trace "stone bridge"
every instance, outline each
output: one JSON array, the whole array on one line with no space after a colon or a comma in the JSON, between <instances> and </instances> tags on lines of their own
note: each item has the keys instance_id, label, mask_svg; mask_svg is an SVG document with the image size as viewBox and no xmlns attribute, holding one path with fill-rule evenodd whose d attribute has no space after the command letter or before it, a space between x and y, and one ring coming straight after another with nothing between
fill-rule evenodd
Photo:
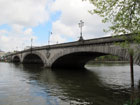
<instances>
[{"instance_id":1,"label":"stone bridge","mask_svg":"<svg viewBox=\"0 0 140 105\"><path fill-rule=\"evenodd\" d=\"M129 35L122 35L118 37L111 37L113 36L107 37L99 38L87 40L81 40L73 42L60 44L43 46L39 47L32 48L18 52L7 55L7 59L8 59L13 62L20 62L24 64L35 63L42 64L46 67L57 68L83 68L84 66L89 60L94 59L97 57L110 54L113 55L118 56L125 59L129 60L129 56L128 49L123 48L116 44L116 43L120 42L119 43L126 41L125 40L129 40L131 43L130 47L134 49L136 52L138 45L131 40L132 39L131 36L133 35L127 34ZM136 53L134 56L134 63L140 65L140 54ZM126 36L127 39L124 40L124 36Z\"/></svg>"}]
</instances>

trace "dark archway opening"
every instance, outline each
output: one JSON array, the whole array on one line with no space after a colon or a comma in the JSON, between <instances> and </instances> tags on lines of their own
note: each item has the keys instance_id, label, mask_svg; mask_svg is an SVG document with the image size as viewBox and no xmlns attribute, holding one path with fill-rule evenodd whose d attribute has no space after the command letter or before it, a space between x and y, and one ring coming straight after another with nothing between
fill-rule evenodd
<instances>
[{"instance_id":1,"label":"dark archway opening","mask_svg":"<svg viewBox=\"0 0 140 105\"><path fill-rule=\"evenodd\" d=\"M90 60L95 58L99 56L105 55L107 54L99 53L95 52L97 53L91 52L79 52L77 53L73 53L66 55L63 56L59 58L52 64L52 68L62 68L73 69L71 68L78 69L84 69L85 64Z\"/></svg>"},{"instance_id":2,"label":"dark archway opening","mask_svg":"<svg viewBox=\"0 0 140 105\"><path fill-rule=\"evenodd\" d=\"M19 63L20 62L20 58L17 56L16 55L13 59L14 64L15 63Z\"/></svg>"},{"instance_id":3,"label":"dark archway opening","mask_svg":"<svg viewBox=\"0 0 140 105\"><path fill-rule=\"evenodd\" d=\"M34 54L30 54L26 56L25 57L23 61L23 64L37 64L43 66L41 65L45 65L44 64L42 60L38 55Z\"/></svg>"}]
</instances>

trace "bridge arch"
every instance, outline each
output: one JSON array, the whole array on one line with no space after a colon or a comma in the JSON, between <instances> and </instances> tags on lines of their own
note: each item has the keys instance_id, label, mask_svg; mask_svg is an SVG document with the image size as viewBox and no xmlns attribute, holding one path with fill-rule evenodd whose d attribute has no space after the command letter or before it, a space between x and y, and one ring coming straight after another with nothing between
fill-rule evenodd
<instances>
[{"instance_id":1,"label":"bridge arch","mask_svg":"<svg viewBox=\"0 0 140 105\"><path fill-rule=\"evenodd\" d=\"M20 63L21 61L19 56L14 56L12 60L14 63Z\"/></svg>"},{"instance_id":2,"label":"bridge arch","mask_svg":"<svg viewBox=\"0 0 140 105\"><path fill-rule=\"evenodd\" d=\"M99 56L106 55L106 54L94 52L75 52L77 53L73 53L67 54L62 56L57 59L56 60L52 65L52 68L83 68L86 63L90 60L95 58Z\"/></svg>"},{"instance_id":3,"label":"bridge arch","mask_svg":"<svg viewBox=\"0 0 140 105\"><path fill-rule=\"evenodd\" d=\"M104 48L102 48L98 47L94 49L91 47L84 49L79 48L75 48L69 49L71 50L66 49L61 52L59 52L56 56L52 57L51 62L51 67L54 68L84 68L84 66L89 60L94 59L97 57L105 55L112 55L120 57L124 59L126 59L129 57L127 56L123 56L128 54L127 53L126 50L124 50L120 49L120 50L115 48L111 48L104 46Z\"/></svg>"},{"instance_id":4,"label":"bridge arch","mask_svg":"<svg viewBox=\"0 0 140 105\"><path fill-rule=\"evenodd\" d=\"M45 60L43 56L39 53L37 52L32 53L34 52L30 53L28 53L24 55L22 62L24 64L39 64L44 65L45 64Z\"/></svg>"}]
</instances>

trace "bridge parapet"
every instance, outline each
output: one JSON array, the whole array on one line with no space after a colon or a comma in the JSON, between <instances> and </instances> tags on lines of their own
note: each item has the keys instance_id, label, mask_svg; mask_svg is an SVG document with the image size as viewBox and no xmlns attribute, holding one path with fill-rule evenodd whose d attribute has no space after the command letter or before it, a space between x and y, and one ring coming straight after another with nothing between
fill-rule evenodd
<instances>
[{"instance_id":1,"label":"bridge parapet","mask_svg":"<svg viewBox=\"0 0 140 105\"><path fill-rule=\"evenodd\" d=\"M92 39L86 40L82 40L82 42L80 41L71 42L67 43L57 44L53 45L49 45L38 47L36 47L28 49L21 51L16 52L9 55L13 55L26 52L37 50L48 49L50 49L63 48L68 47L79 46L95 44L96 45L101 44L105 44L119 42L124 42L126 40L132 40L132 36L134 35L131 34L127 34L125 35L111 36L99 38ZM124 38L125 36L125 40Z\"/></svg>"}]
</instances>

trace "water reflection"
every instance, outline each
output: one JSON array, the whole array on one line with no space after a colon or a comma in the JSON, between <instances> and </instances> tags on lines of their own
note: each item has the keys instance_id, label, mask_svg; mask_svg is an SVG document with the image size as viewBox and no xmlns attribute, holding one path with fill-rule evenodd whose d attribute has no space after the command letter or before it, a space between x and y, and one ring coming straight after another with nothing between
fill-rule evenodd
<instances>
[{"instance_id":1,"label":"water reflection","mask_svg":"<svg viewBox=\"0 0 140 105\"><path fill-rule=\"evenodd\" d=\"M68 103L76 103L93 104L95 103L101 105L103 104L110 105L114 104L114 101L117 105L122 102L121 101L122 99L115 99L118 98L123 97L124 101L126 97L127 99L129 95L128 92L128 90L124 89L120 89L115 90L111 88L107 87L104 86L98 77L95 73L87 70L80 70L82 71L76 70L55 70L45 69L41 71L43 72L38 73L36 73L40 75L30 78L31 79L36 80L39 82L37 83L42 83L42 87L49 89L50 95L55 96L59 96L60 99L65 101ZM23 69L30 72L32 74L34 73L38 70L34 69L34 71L26 68ZM47 93L47 90L46 91Z\"/></svg>"},{"instance_id":2,"label":"water reflection","mask_svg":"<svg viewBox=\"0 0 140 105\"><path fill-rule=\"evenodd\" d=\"M101 66L97 65L88 65L88 70L65 70L53 70L45 68L41 68L36 65L31 65L25 66L21 65L5 64L1 64L0 62L0 70L3 66L4 70L0 71L0 75L1 76L2 71L6 70L5 71L4 75L7 75L2 81L0 78L0 83L4 82L8 86L3 86L8 88L2 88L2 84L1 86L0 84L0 94L3 90L3 94L1 94L0 95L0 102L7 104L8 102L12 104L9 105L23 105L21 104L28 105L68 105L72 104L77 105L75 104L90 105L122 105L123 103L131 98L131 91L130 86L125 86L124 83L120 84L116 84L118 83L118 78L122 79L127 78L129 78L129 73L125 71L128 69L128 65L127 64L123 65L107 65L105 64ZM128 85L129 84L128 80L130 79L125 79L126 84ZM120 76L116 78L113 74L113 73L116 75L120 75ZM136 75L136 80L139 78L139 77L140 76ZM136 70L137 75L138 74L140 74L140 72ZM138 81L135 81L138 87ZM10 78L7 74L7 73L10 74ZM4 96L9 96L8 99ZM112 71L112 67L114 71L116 72ZM120 74L121 73L125 75L121 75ZM126 70L122 70L125 68ZM126 77L121 77L124 76Z\"/></svg>"}]
</instances>

